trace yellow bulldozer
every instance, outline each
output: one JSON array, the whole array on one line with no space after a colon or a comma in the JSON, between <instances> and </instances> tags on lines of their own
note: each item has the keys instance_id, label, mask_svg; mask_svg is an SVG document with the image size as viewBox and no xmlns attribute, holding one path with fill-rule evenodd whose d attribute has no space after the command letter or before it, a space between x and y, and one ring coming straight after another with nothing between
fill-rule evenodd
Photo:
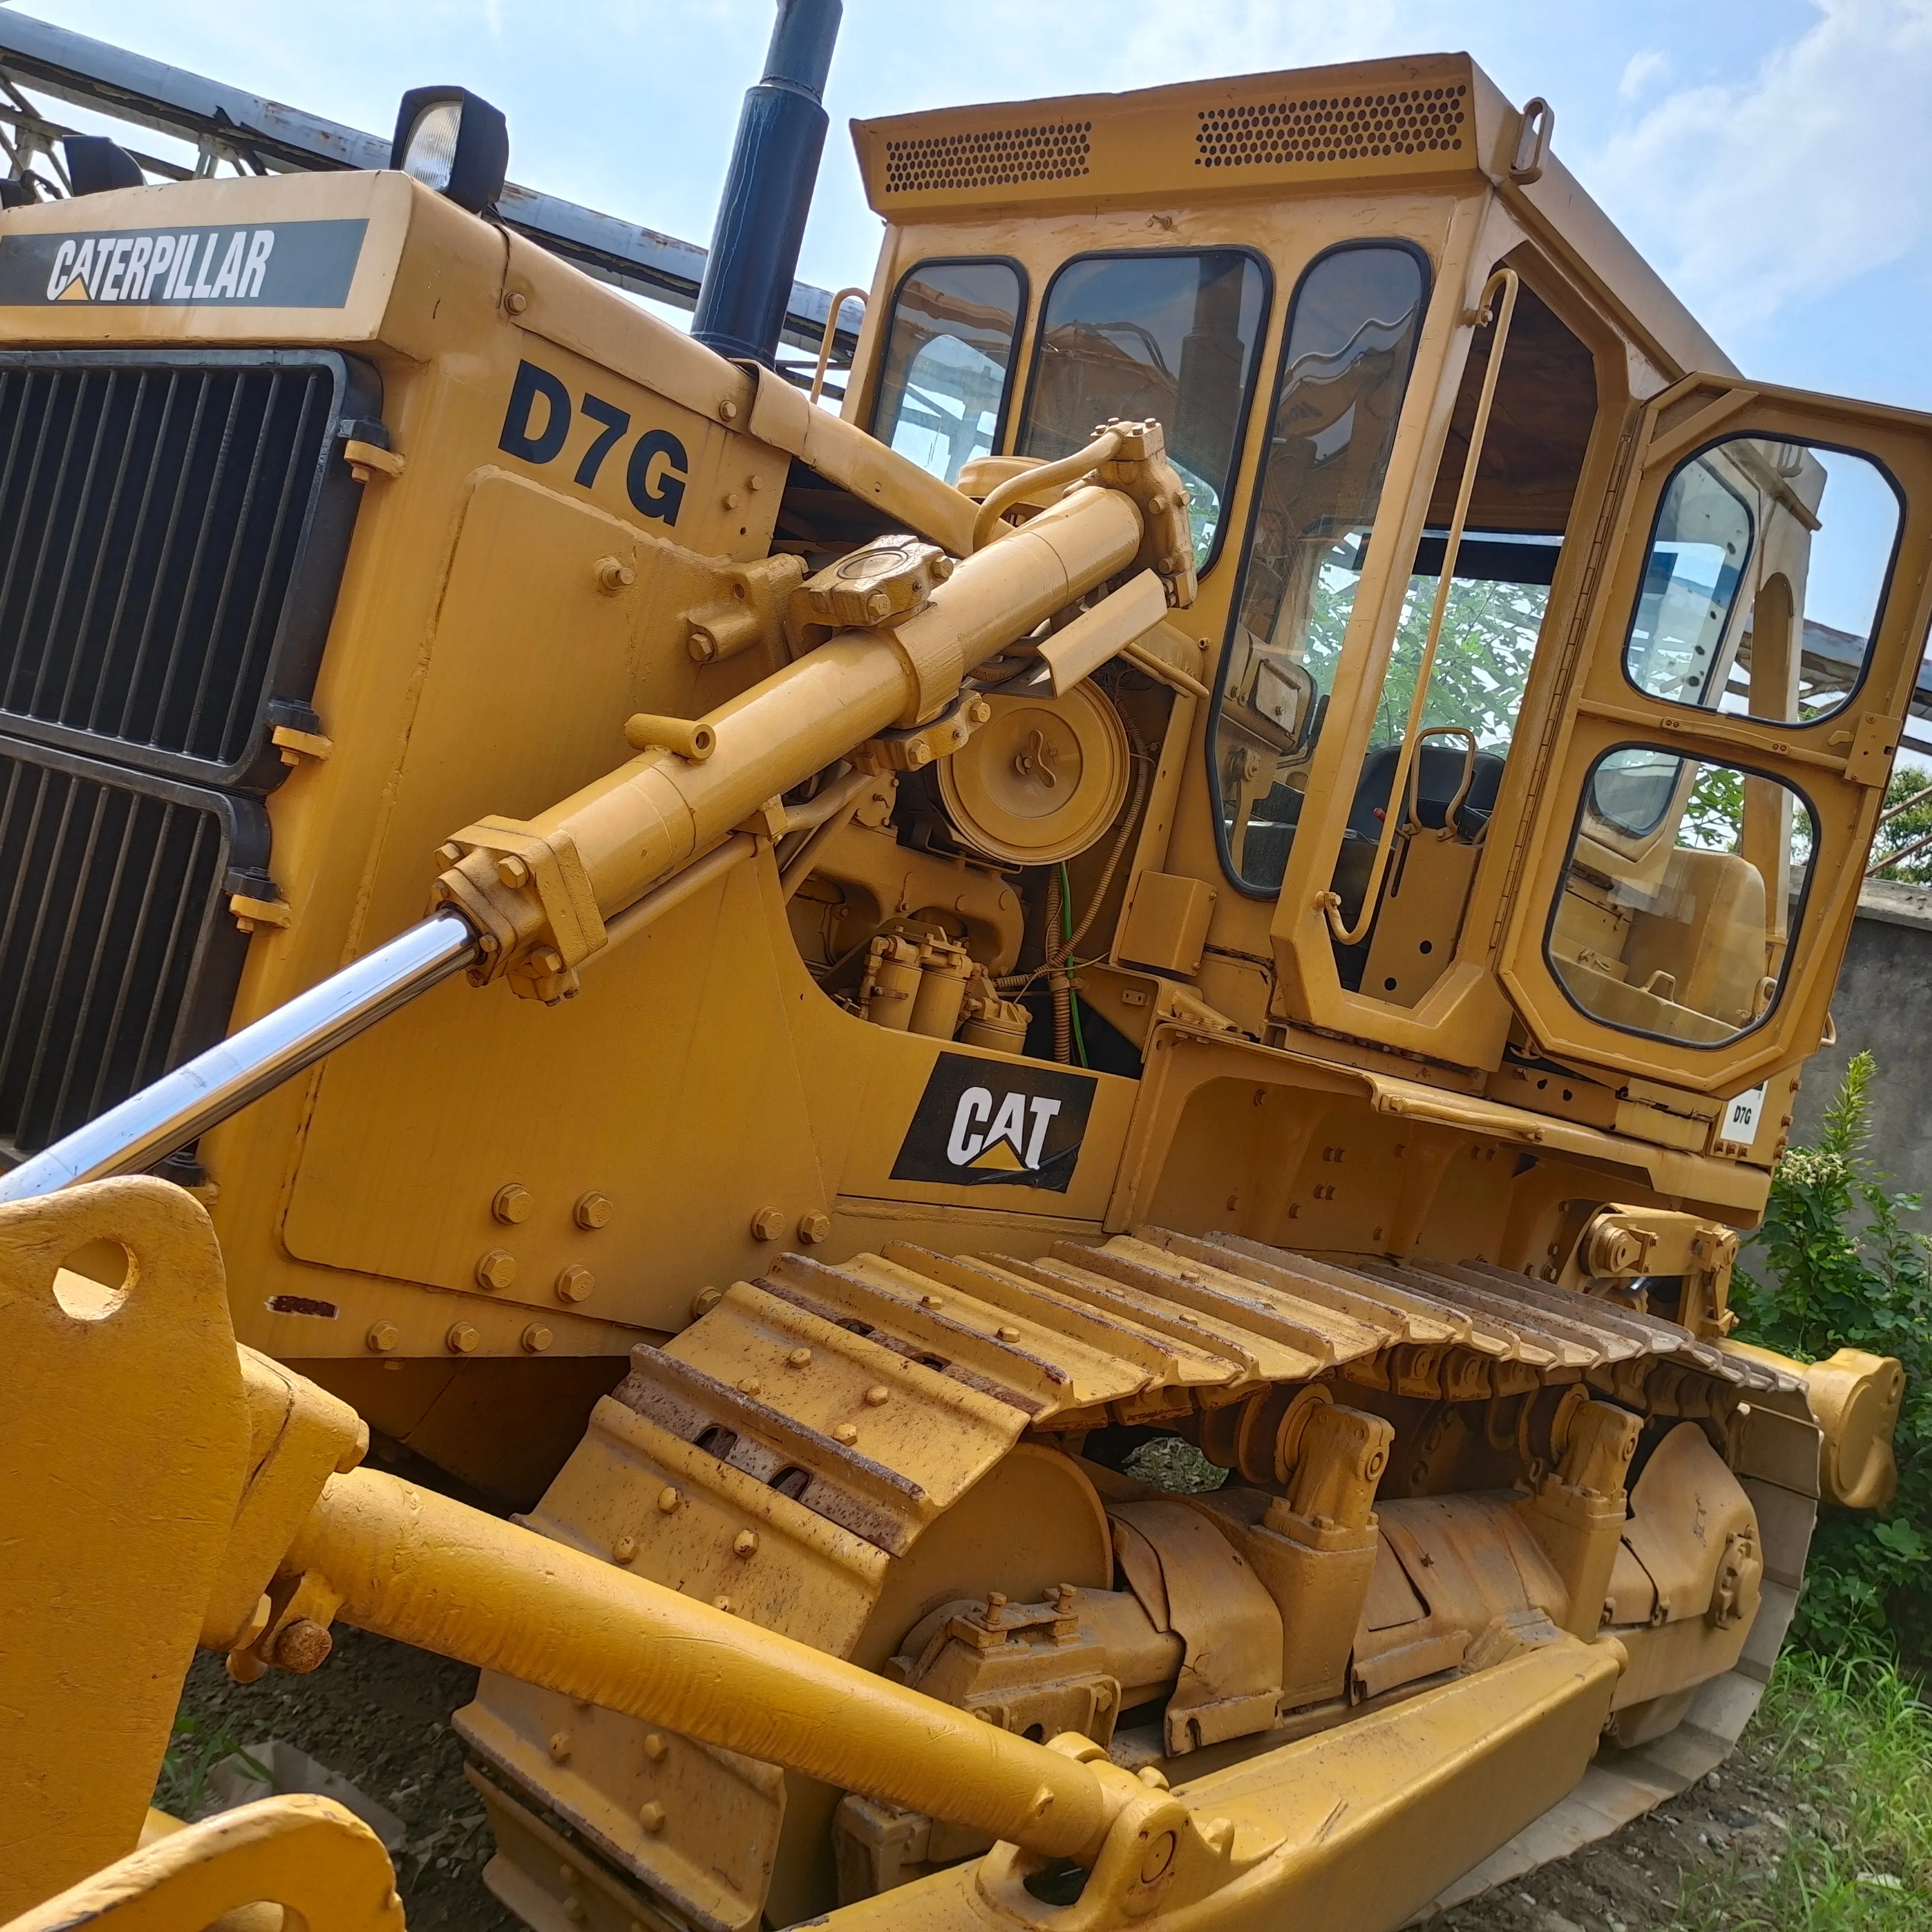
<instances>
[{"instance_id":1,"label":"yellow bulldozer","mask_svg":"<svg viewBox=\"0 0 1932 1932\"><path fill-rule=\"evenodd\" d=\"M1438 55L866 122L854 134L884 241L839 412L774 366L819 144L836 4L784 0L688 335L500 221L502 118L459 89L409 96L389 166L13 196L0 220L0 1318L11 1393L0 1418L0 1916L29 1928L399 1927L381 1846L326 1799L280 1797L178 1828L147 1808L196 1647L241 1681L322 1668L344 1623L482 1667L459 1729L495 1840L488 1886L534 1932L757 1932L757 1928L1390 1928L1606 1832L1720 1762L1756 1704L1793 1610L1817 1507L1888 1499L1899 1366L1851 1351L1808 1365L1733 1341L1727 1290L1818 1043L1932 612L1932 418L1746 381L1556 160L1548 104L1511 105L1467 56Z\"/></svg>"}]
</instances>

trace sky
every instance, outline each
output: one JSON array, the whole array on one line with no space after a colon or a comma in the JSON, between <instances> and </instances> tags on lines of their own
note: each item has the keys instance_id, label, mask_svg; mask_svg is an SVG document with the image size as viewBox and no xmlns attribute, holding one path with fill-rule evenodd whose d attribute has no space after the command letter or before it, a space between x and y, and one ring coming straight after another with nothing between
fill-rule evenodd
<instances>
[{"instance_id":1,"label":"sky","mask_svg":"<svg viewBox=\"0 0 1932 1932\"><path fill-rule=\"evenodd\" d=\"M1932 359L1924 353L1932 261L1932 0L848 0L826 102L834 123L799 272L826 287L869 282L880 226L865 204L845 124L850 118L1451 48L1468 50L1514 100L1540 94L1556 108L1556 150L1750 376L1932 410ZM486 95L508 116L514 180L704 243L744 87L756 79L772 15L766 0L307 0L301 7L236 4L236 0L33 0L21 10L353 125L386 133L404 88L455 82Z\"/></svg>"}]
</instances>

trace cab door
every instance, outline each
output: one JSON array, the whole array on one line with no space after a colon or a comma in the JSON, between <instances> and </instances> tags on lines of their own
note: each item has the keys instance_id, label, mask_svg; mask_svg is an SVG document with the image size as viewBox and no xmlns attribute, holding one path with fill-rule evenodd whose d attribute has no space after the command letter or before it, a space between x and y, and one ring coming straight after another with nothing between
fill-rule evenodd
<instances>
[{"instance_id":1,"label":"cab door","mask_svg":"<svg viewBox=\"0 0 1932 1932\"><path fill-rule=\"evenodd\" d=\"M1689 376L1650 401L1636 419L1628 465L1600 520L1532 800L1516 830L1502 977L1538 1052L1723 1096L1738 1093L1818 1044L1932 610L1932 417L1711 377Z\"/></svg>"}]
</instances>

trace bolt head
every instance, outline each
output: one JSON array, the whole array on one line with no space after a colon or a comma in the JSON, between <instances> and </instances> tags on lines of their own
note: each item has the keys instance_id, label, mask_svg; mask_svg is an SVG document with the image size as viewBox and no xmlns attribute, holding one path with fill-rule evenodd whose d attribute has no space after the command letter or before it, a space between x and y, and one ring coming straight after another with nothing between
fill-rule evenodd
<instances>
[{"instance_id":1,"label":"bolt head","mask_svg":"<svg viewBox=\"0 0 1932 1932\"><path fill-rule=\"evenodd\" d=\"M752 1217L750 1226L753 1238L760 1241L770 1241L780 1238L786 1224L786 1218L782 1210L775 1207L766 1207L758 1210Z\"/></svg>"},{"instance_id":2,"label":"bolt head","mask_svg":"<svg viewBox=\"0 0 1932 1932\"><path fill-rule=\"evenodd\" d=\"M646 1735L643 1744L643 1749L646 1759L654 1764L662 1762L666 1755L668 1748L665 1740L661 1734L653 1732Z\"/></svg>"},{"instance_id":3,"label":"bolt head","mask_svg":"<svg viewBox=\"0 0 1932 1932\"><path fill-rule=\"evenodd\" d=\"M580 1197L573 1209L574 1219L579 1227L588 1230L600 1229L608 1224L614 1212L614 1205L607 1196L595 1192L589 1192Z\"/></svg>"},{"instance_id":4,"label":"bolt head","mask_svg":"<svg viewBox=\"0 0 1932 1932\"><path fill-rule=\"evenodd\" d=\"M997 1338L1003 1341L1011 1342L1019 1339L1020 1331L1018 1328L1008 1324L1002 1324L996 1330Z\"/></svg>"},{"instance_id":5,"label":"bolt head","mask_svg":"<svg viewBox=\"0 0 1932 1932\"><path fill-rule=\"evenodd\" d=\"M661 1489L657 1498L657 1507L660 1512L667 1514L675 1513L682 1500L680 1491L674 1486L667 1485Z\"/></svg>"},{"instance_id":6,"label":"bolt head","mask_svg":"<svg viewBox=\"0 0 1932 1932\"><path fill-rule=\"evenodd\" d=\"M878 1407L884 1406L890 1400L890 1391L884 1384L874 1384L868 1388L865 1393L864 1400L869 1406Z\"/></svg>"},{"instance_id":7,"label":"bolt head","mask_svg":"<svg viewBox=\"0 0 1932 1932\"><path fill-rule=\"evenodd\" d=\"M559 1301L568 1304L580 1303L589 1297L595 1288L595 1277L590 1270L574 1263L562 1269L555 1282L555 1293Z\"/></svg>"},{"instance_id":8,"label":"bolt head","mask_svg":"<svg viewBox=\"0 0 1932 1932\"><path fill-rule=\"evenodd\" d=\"M560 1731L551 1735L548 1740L548 1752L554 1761L560 1763L566 1762L570 1756L572 1750L572 1741L569 1733Z\"/></svg>"},{"instance_id":9,"label":"bolt head","mask_svg":"<svg viewBox=\"0 0 1932 1932\"><path fill-rule=\"evenodd\" d=\"M740 1531L733 1540L734 1554L741 1558L748 1558L755 1553L759 1546L759 1540L756 1533L748 1528Z\"/></svg>"},{"instance_id":10,"label":"bolt head","mask_svg":"<svg viewBox=\"0 0 1932 1932\"><path fill-rule=\"evenodd\" d=\"M448 1330L446 1339L446 1347L451 1353L462 1354L474 1352L479 1345L481 1339L479 1331L470 1323L459 1322L453 1324Z\"/></svg>"},{"instance_id":11,"label":"bolt head","mask_svg":"<svg viewBox=\"0 0 1932 1932\"><path fill-rule=\"evenodd\" d=\"M528 304L526 295L520 291L512 290L506 294L504 299L504 304L507 311L512 315L520 315L526 311Z\"/></svg>"},{"instance_id":12,"label":"bolt head","mask_svg":"<svg viewBox=\"0 0 1932 1932\"><path fill-rule=\"evenodd\" d=\"M492 1214L497 1220L507 1225L519 1225L529 1219L535 1208L535 1198L528 1189L518 1184L508 1184L499 1190L492 1201Z\"/></svg>"},{"instance_id":13,"label":"bolt head","mask_svg":"<svg viewBox=\"0 0 1932 1932\"><path fill-rule=\"evenodd\" d=\"M505 1249L489 1250L477 1261L475 1275L478 1286L492 1292L503 1290L513 1285L518 1272L514 1256Z\"/></svg>"},{"instance_id":14,"label":"bolt head","mask_svg":"<svg viewBox=\"0 0 1932 1932\"><path fill-rule=\"evenodd\" d=\"M809 1366L812 1359L812 1352L809 1348L800 1346L790 1352L786 1358L788 1365L792 1368L802 1370Z\"/></svg>"},{"instance_id":15,"label":"bolt head","mask_svg":"<svg viewBox=\"0 0 1932 1932\"><path fill-rule=\"evenodd\" d=\"M547 1352L553 1344L554 1335L550 1328L540 1322L534 1322L527 1325L521 1332L520 1343L526 1352L536 1354Z\"/></svg>"},{"instance_id":16,"label":"bolt head","mask_svg":"<svg viewBox=\"0 0 1932 1932\"><path fill-rule=\"evenodd\" d=\"M639 1821L644 1831L655 1834L663 1829L666 1820L664 1809L661 1803L653 1800L645 1802L640 1808Z\"/></svg>"},{"instance_id":17,"label":"bolt head","mask_svg":"<svg viewBox=\"0 0 1932 1932\"><path fill-rule=\"evenodd\" d=\"M613 1558L617 1564L626 1564L634 1561L638 1553L638 1545L635 1538L626 1534L616 1538L613 1547Z\"/></svg>"},{"instance_id":18,"label":"bolt head","mask_svg":"<svg viewBox=\"0 0 1932 1932\"><path fill-rule=\"evenodd\" d=\"M385 1320L376 1322L368 1330L365 1338L367 1348L372 1352L386 1353L395 1349L400 1339L399 1330L394 1323Z\"/></svg>"},{"instance_id":19,"label":"bolt head","mask_svg":"<svg viewBox=\"0 0 1932 1932\"><path fill-rule=\"evenodd\" d=\"M833 1432L836 1439L842 1444L850 1446L856 1442L859 1432L856 1426L849 1422L837 1425Z\"/></svg>"},{"instance_id":20,"label":"bolt head","mask_svg":"<svg viewBox=\"0 0 1932 1932\"><path fill-rule=\"evenodd\" d=\"M531 875L528 865L520 856L512 854L498 859L496 868L500 881L508 888L519 889L528 884Z\"/></svg>"},{"instance_id":21,"label":"bolt head","mask_svg":"<svg viewBox=\"0 0 1932 1932\"><path fill-rule=\"evenodd\" d=\"M797 1234L800 1240L807 1244L820 1244L830 1237L831 1226L829 1216L821 1210L810 1210L801 1216L797 1226Z\"/></svg>"},{"instance_id":22,"label":"bolt head","mask_svg":"<svg viewBox=\"0 0 1932 1932\"><path fill-rule=\"evenodd\" d=\"M718 1306L723 1298L723 1290L713 1287L700 1291L693 1299L691 1308L692 1316L694 1320L701 1318Z\"/></svg>"}]
</instances>

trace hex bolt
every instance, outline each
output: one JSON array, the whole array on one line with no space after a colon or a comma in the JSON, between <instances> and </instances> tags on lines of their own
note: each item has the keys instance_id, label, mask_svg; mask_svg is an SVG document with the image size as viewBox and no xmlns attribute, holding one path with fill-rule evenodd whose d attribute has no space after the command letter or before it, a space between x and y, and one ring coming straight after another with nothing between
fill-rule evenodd
<instances>
[{"instance_id":1,"label":"hex bolt","mask_svg":"<svg viewBox=\"0 0 1932 1932\"><path fill-rule=\"evenodd\" d=\"M668 1748L665 1740L661 1734L653 1732L647 1734L643 1742L643 1750L646 1759L653 1764L660 1763L667 1754Z\"/></svg>"},{"instance_id":2,"label":"hex bolt","mask_svg":"<svg viewBox=\"0 0 1932 1932\"><path fill-rule=\"evenodd\" d=\"M528 297L521 291L512 290L506 294L503 304L507 312L512 315L520 315L525 312L528 304Z\"/></svg>"},{"instance_id":3,"label":"hex bolt","mask_svg":"<svg viewBox=\"0 0 1932 1932\"><path fill-rule=\"evenodd\" d=\"M801 1346L790 1351L786 1358L788 1366L796 1370L802 1370L809 1366L813 1358L810 1348Z\"/></svg>"},{"instance_id":4,"label":"hex bolt","mask_svg":"<svg viewBox=\"0 0 1932 1932\"><path fill-rule=\"evenodd\" d=\"M599 558L592 568L597 587L607 595L615 595L634 585L637 578L634 568L614 555Z\"/></svg>"},{"instance_id":5,"label":"hex bolt","mask_svg":"<svg viewBox=\"0 0 1932 1932\"><path fill-rule=\"evenodd\" d=\"M798 1238L806 1244L818 1244L827 1239L832 1229L829 1216L821 1210L808 1210L802 1216L797 1225Z\"/></svg>"},{"instance_id":6,"label":"hex bolt","mask_svg":"<svg viewBox=\"0 0 1932 1932\"><path fill-rule=\"evenodd\" d=\"M884 1384L874 1384L866 1389L864 1400L868 1406L874 1407L883 1406L890 1400L890 1391Z\"/></svg>"},{"instance_id":7,"label":"hex bolt","mask_svg":"<svg viewBox=\"0 0 1932 1932\"><path fill-rule=\"evenodd\" d=\"M450 1352L460 1354L471 1353L478 1346L481 1339L479 1331L470 1323L459 1322L452 1325L446 1336L446 1345Z\"/></svg>"},{"instance_id":8,"label":"hex bolt","mask_svg":"<svg viewBox=\"0 0 1932 1932\"><path fill-rule=\"evenodd\" d=\"M490 1249L478 1258L476 1268L476 1277L478 1286L489 1291L500 1291L510 1287L516 1280L517 1264L514 1256L505 1249Z\"/></svg>"},{"instance_id":9,"label":"hex bolt","mask_svg":"<svg viewBox=\"0 0 1932 1932\"><path fill-rule=\"evenodd\" d=\"M833 1434L837 1441L848 1446L856 1443L860 1432L856 1426L848 1422L839 1424L834 1429Z\"/></svg>"},{"instance_id":10,"label":"hex bolt","mask_svg":"<svg viewBox=\"0 0 1932 1932\"><path fill-rule=\"evenodd\" d=\"M580 1303L589 1297L595 1288L595 1277L592 1272L577 1264L566 1265L557 1276L554 1286L556 1295L560 1301L570 1305Z\"/></svg>"},{"instance_id":11,"label":"hex bolt","mask_svg":"<svg viewBox=\"0 0 1932 1932\"><path fill-rule=\"evenodd\" d=\"M1004 1342L1012 1342L1019 1339L1021 1331L1017 1327L1010 1324L1000 1324L996 1330L997 1339Z\"/></svg>"},{"instance_id":12,"label":"hex bolt","mask_svg":"<svg viewBox=\"0 0 1932 1932\"><path fill-rule=\"evenodd\" d=\"M665 1514L674 1514L682 1502L682 1492L674 1485L667 1485L660 1490L657 1499L657 1507L660 1512Z\"/></svg>"},{"instance_id":13,"label":"hex bolt","mask_svg":"<svg viewBox=\"0 0 1932 1932\"><path fill-rule=\"evenodd\" d=\"M752 1218L750 1226L754 1239L761 1241L770 1241L779 1238L786 1224L786 1218L782 1211L776 1207L766 1207L758 1210Z\"/></svg>"},{"instance_id":14,"label":"hex bolt","mask_svg":"<svg viewBox=\"0 0 1932 1932\"><path fill-rule=\"evenodd\" d=\"M718 1595L712 1599L712 1607L727 1614L731 1613L733 1608L732 1600L728 1595Z\"/></svg>"},{"instance_id":15,"label":"hex bolt","mask_svg":"<svg viewBox=\"0 0 1932 1932\"><path fill-rule=\"evenodd\" d=\"M608 1225L614 1211L614 1204L606 1196L593 1191L584 1193L574 1204L573 1216L578 1226L586 1230L598 1230Z\"/></svg>"},{"instance_id":16,"label":"hex bolt","mask_svg":"<svg viewBox=\"0 0 1932 1932\"><path fill-rule=\"evenodd\" d=\"M759 1538L755 1532L748 1528L740 1531L734 1538L732 1546L734 1555L741 1558L748 1558L755 1553L759 1546Z\"/></svg>"},{"instance_id":17,"label":"hex bolt","mask_svg":"<svg viewBox=\"0 0 1932 1932\"><path fill-rule=\"evenodd\" d=\"M701 1291L693 1299L691 1306L691 1314L694 1320L700 1318L718 1306L723 1298L723 1290L712 1286Z\"/></svg>"},{"instance_id":18,"label":"hex bolt","mask_svg":"<svg viewBox=\"0 0 1932 1932\"><path fill-rule=\"evenodd\" d=\"M511 1182L500 1189L493 1198L491 1210L495 1219L505 1224L516 1225L528 1220L535 1208L535 1198L528 1189L520 1184Z\"/></svg>"},{"instance_id":19,"label":"hex bolt","mask_svg":"<svg viewBox=\"0 0 1932 1932\"><path fill-rule=\"evenodd\" d=\"M646 1832L654 1834L663 1830L665 1822L665 1814L662 1804L653 1800L646 1802L639 1808L639 1822Z\"/></svg>"},{"instance_id":20,"label":"hex bolt","mask_svg":"<svg viewBox=\"0 0 1932 1932\"><path fill-rule=\"evenodd\" d=\"M400 1339L400 1332L394 1322L381 1319L370 1326L365 1336L366 1346L372 1352L386 1353L396 1348Z\"/></svg>"},{"instance_id":21,"label":"hex bolt","mask_svg":"<svg viewBox=\"0 0 1932 1932\"><path fill-rule=\"evenodd\" d=\"M519 1339L524 1352L532 1354L538 1354L548 1351L554 1340L553 1330L547 1325L540 1322L532 1322L524 1328Z\"/></svg>"},{"instance_id":22,"label":"hex bolt","mask_svg":"<svg viewBox=\"0 0 1932 1932\"><path fill-rule=\"evenodd\" d=\"M311 1619L299 1617L290 1623L277 1636L274 1649L274 1660L278 1666L294 1674L307 1674L317 1669L328 1658L332 1649L332 1637L328 1628Z\"/></svg>"},{"instance_id":23,"label":"hex bolt","mask_svg":"<svg viewBox=\"0 0 1932 1932\"><path fill-rule=\"evenodd\" d=\"M502 856L497 861L496 869L500 881L506 887L519 890L530 882L531 874L527 863L519 856L512 854Z\"/></svg>"},{"instance_id":24,"label":"hex bolt","mask_svg":"<svg viewBox=\"0 0 1932 1932\"><path fill-rule=\"evenodd\" d=\"M560 1731L551 1735L548 1740L548 1753L554 1761L560 1764L568 1760L572 1752L572 1738L567 1732Z\"/></svg>"},{"instance_id":25,"label":"hex bolt","mask_svg":"<svg viewBox=\"0 0 1932 1932\"><path fill-rule=\"evenodd\" d=\"M623 1534L616 1538L613 1547L614 1561L620 1564L627 1564L634 1561L638 1553L638 1546L636 1539L629 1534Z\"/></svg>"}]
</instances>

